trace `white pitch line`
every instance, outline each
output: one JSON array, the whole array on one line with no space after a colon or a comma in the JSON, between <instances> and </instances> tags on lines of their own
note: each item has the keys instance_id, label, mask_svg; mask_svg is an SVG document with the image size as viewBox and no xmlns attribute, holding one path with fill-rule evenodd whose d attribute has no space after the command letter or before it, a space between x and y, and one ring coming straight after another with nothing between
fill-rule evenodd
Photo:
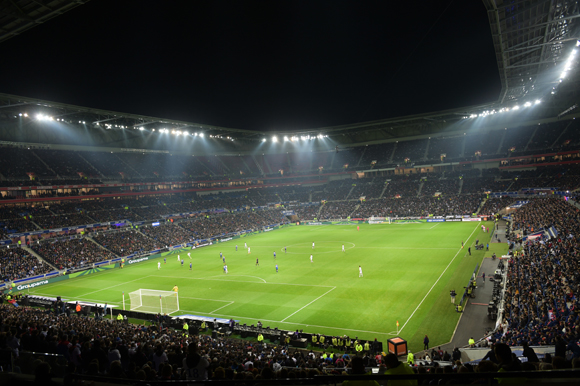
<instances>
[{"instance_id":1,"label":"white pitch line","mask_svg":"<svg viewBox=\"0 0 580 386\"><path fill-rule=\"evenodd\" d=\"M232 302L229 302L229 304L227 304L214 310L215 311L210 312L210 314L212 314L219 310L228 306L234 303L234 301L230 301Z\"/></svg>"},{"instance_id":2,"label":"white pitch line","mask_svg":"<svg viewBox=\"0 0 580 386\"><path fill-rule=\"evenodd\" d=\"M104 288L94 291L81 295L79 296L83 297L87 295L106 290L116 287L124 285L128 283L140 280L146 279L154 275L149 275L144 277L143 277L133 280L121 283L122 284L119 284Z\"/></svg>"},{"instance_id":3,"label":"white pitch line","mask_svg":"<svg viewBox=\"0 0 580 386\"><path fill-rule=\"evenodd\" d=\"M231 301L223 300L210 299L204 298L200 298L184 297L180 297L182 296L178 297L181 299L185 299L200 300L212 301L228 303Z\"/></svg>"},{"instance_id":4,"label":"white pitch line","mask_svg":"<svg viewBox=\"0 0 580 386\"><path fill-rule=\"evenodd\" d=\"M293 313L287 317L282 320L281 322L283 322L289 318L305 308L313 303L327 294L335 289L337 287L333 287L333 288L323 294L309 303L304 306Z\"/></svg>"},{"instance_id":5,"label":"white pitch line","mask_svg":"<svg viewBox=\"0 0 580 386\"><path fill-rule=\"evenodd\" d=\"M153 275L156 277L162 277L179 279L198 280L222 281L233 282L245 283L254 284L258 284L281 285L292 285L297 286L314 287L318 287L331 288L334 286L320 285L301 284L295 283L288 283L266 282L253 282L247 281L231 280L213 279L210 277L202 278L204 277L198 278L181 277L169 276L165 276Z\"/></svg>"},{"instance_id":6,"label":"white pitch line","mask_svg":"<svg viewBox=\"0 0 580 386\"><path fill-rule=\"evenodd\" d=\"M443 271L439 277L427 293L407 320L403 326L399 331L399 333L402 331L414 315L418 309L429 295L433 289L438 283L441 278L445 273L449 267L453 262L459 253L463 250L465 249L461 248L457 252L447 266ZM478 224L467 239L465 244L467 244L467 242L478 228L480 225Z\"/></svg>"},{"instance_id":7,"label":"white pitch line","mask_svg":"<svg viewBox=\"0 0 580 386\"><path fill-rule=\"evenodd\" d=\"M256 276L246 275L228 275L228 277L250 277L255 278L261 280L265 283L267 283L265 279ZM224 277L221 275L216 275L214 276L210 276L213 277Z\"/></svg>"},{"instance_id":8,"label":"white pitch line","mask_svg":"<svg viewBox=\"0 0 580 386\"><path fill-rule=\"evenodd\" d=\"M429 228L427 229L432 229L440 224L441 223L438 223Z\"/></svg>"},{"instance_id":9,"label":"white pitch line","mask_svg":"<svg viewBox=\"0 0 580 386\"><path fill-rule=\"evenodd\" d=\"M285 322L265 319L263 318L253 318L251 317L221 314L212 314L215 316L220 316L229 318L242 319L257 320L265 322L276 323L283 323L287 324L303 326L317 328L323 328L336 330L357 332L374 334L385 335L397 335L396 331L388 333L364 330L352 329L337 327L324 326L293 322ZM187 310L178 310L181 312L185 312L197 314L203 314L210 315L206 312Z\"/></svg>"}]
</instances>

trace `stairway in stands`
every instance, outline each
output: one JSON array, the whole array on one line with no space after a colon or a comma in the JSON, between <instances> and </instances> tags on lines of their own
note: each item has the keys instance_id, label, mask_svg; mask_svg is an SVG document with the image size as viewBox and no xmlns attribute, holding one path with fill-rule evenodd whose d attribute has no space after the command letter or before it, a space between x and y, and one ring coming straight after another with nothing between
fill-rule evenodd
<instances>
[{"instance_id":1,"label":"stairway in stands","mask_svg":"<svg viewBox=\"0 0 580 386\"><path fill-rule=\"evenodd\" d=\"M30 248L24 245L22 245L21 248L27 252L29 254L37 258L37 259L40 263L44 265L45 264L51 267L55 270L58 270L58 267L56 267L52 264L51 264L46 260L43 258L33 250Z\"/></svg>"}]
</instances>

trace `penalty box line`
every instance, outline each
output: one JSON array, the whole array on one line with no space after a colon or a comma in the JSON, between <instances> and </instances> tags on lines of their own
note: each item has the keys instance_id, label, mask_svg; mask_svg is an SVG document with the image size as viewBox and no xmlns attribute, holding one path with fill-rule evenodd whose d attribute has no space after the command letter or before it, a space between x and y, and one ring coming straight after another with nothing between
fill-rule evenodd
<instances>
[{"instance_id":1,"label":"penalty box line","mask_svg":"<svg viewBox=\"0 0 580 386\"><path fill-rule=\"evenodd\" d=\"M455 259L463 249L464 248L460 248L443 271L439 277L435 282L421 301L407 320L399 331L399 333L402 331L414 315L419 308L423 303L429 295L433 289L438 283L442 277L446 272ZM480 225L481 224L478 224L467 239L465 245L470 240L473 235Z\"/></svg>"}]
</instances>

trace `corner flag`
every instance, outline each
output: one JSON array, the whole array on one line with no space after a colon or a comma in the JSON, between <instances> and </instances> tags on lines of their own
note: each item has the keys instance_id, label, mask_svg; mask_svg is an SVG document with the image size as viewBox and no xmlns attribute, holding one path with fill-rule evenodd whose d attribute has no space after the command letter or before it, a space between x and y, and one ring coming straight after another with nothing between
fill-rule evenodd
<instances>
[{"instance_id":1,"label":"corner flag","mask_svg":"<svg viewBox=\"0 0 580 386\"><path fill-rule=\"evenodd\" d=\"M397 329L399 327L399 323L397 319L396 326L397 324Z\"/></svg>"}]
</instances>

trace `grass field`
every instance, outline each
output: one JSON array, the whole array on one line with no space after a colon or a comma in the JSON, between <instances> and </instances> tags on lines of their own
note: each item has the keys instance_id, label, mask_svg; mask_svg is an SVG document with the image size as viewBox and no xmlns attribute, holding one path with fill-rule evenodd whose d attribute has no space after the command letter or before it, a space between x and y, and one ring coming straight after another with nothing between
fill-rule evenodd
<instances>
[{"instance_id":1,"label":"grass field","mask_svg":"<svg viewBox=\"0 0 580 386\"><path fill-rule=\"evenodd\" d=\"M172 315L188 314L237 319L242 323L255 324L259 319L266 326L332 335L342 335L384 341L397 335L397 320L400 324L398 335L408 340L412 350L421 350L423 334L429 334L432 346L449 342L459 318L449 300L449 290L453 288L461 293L476 265L498 245L490 246L490 252L472 250L472 256L468 256L466 249L478 239L485 244L490 239L490 233L482 233L480 222L451 222L403 224L360 225L360 231L353 225L293 226L190 251L192 260L183 249L180 254L185 260L184 266L177 262L177 253L167 256L167 263L158 258L119 269L110 270L31 289L30 294L62 296L71 300L102 302L122 306L122 291L126 294L127 310L129 306L129 292L139 289L171 290L174 285L179 285L180 311ZM224 253L229 273L224 275L220 252ZM244 241L251 249L251 255L244 248ZM359 264L365 276L359 279ZM342 243L347 251L341 252ZM162 269L156 268L159 260ZM460 248L463 240L466 248ZM191 261L194 269L188 269Z\"/></svg>"}]
</instances>

